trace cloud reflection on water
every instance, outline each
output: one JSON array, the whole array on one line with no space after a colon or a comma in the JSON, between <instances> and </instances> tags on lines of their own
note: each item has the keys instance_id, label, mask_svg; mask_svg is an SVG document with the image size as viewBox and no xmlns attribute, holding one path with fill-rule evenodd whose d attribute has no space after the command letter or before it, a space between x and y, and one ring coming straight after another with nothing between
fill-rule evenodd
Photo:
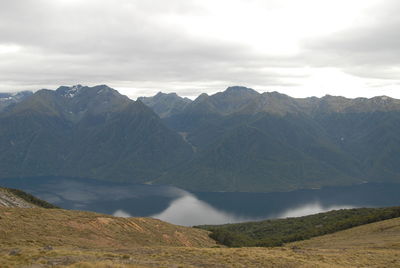
<instances>
[{"instance_id":1,"label":"cloud reflection on water","mask_svg":"<svg viewBox=\"0 0 400 268\"><path fill-rule=\"evenodd\" d=\"M338 206L332 206L326 207L322 206L319 202L315 202L313 203L309 203L295 208L291 208L278 215L276 218L284 218L295 217L299 217L326 212L333 210L346 209L354 208L355 207L346 205Z\"/></svg>"},{"instance_id":2,"label":"cloud reflection on water","mask_svg":"<svg viewBox=\"0 0 400 268\"><path fill-rule=\"evenodd\" d=\"M193 195L188 194L172 202L170 206L167 209L160 213L152 216L151 217L155 218L175 224L188 226L206 224L219 224L241 222L251 220L250 218L241 217L231 213L226 212L216 209L210 205L205 202L198 199Z\"/></svg>"},{"instance_id":3,"label":"cloud reflection on water","mask_svg":"<svg viewBox=\"0 0 400 268\"><path fill-rule=\"evenodd\" d=\"M188 226L207 224L219 224L234 223L259 220L273 218L279 218L298 217L315 214L328 211L349 208L354 208L351 206L334 206L324 207L318 202L309 203L293 208L288 209L277 215L266 215L262 217L245 217L217 209L205 202L200 200L194 195L188 193L171 202L171 204L165 210L160 213L150 216L150 217L155 218L174 224ZM131 217L131 215L125 211L121 210L116 210L113 215L119 217Z\"/></svg>"}]
</instances>

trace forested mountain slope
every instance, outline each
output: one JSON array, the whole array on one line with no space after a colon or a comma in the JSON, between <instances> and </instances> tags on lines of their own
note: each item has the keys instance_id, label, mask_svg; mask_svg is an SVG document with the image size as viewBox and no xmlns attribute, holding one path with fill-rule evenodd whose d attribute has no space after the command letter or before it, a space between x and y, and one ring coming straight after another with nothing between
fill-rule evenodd
<instances>
[{"instance_id":1,"label":"forested mountain slope","mask_svg":"<svg viewBox=\"0 0 400 268\"><path fill-rule=\"evenodd\" d=\"M231 87L224 91L210 96L203 94L179 111L163 118L164 122L171 128L184 135L186 140L196 149L196 154L187 164L170 171L155 182L170 183L192 190L215 191L282 191L301 188L316 188L329 185L342 185L374 181L385 181L400 182L400 132L400 101L386 96L375 97L370 99L363 98L351 99L326 95L321 98L314 97L299 99L275 92L259 93L246 87Z\"/></svg>"}]
</instances>

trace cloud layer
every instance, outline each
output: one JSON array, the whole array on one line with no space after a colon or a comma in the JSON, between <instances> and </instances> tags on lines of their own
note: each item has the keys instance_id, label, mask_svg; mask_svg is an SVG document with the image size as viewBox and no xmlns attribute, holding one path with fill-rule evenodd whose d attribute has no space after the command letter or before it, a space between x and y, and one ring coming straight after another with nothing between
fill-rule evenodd
<instances>
[{"instance_id":1,"label":"cloud layer","mask_svg":"<svg viewBox=\"0 0 400 268\"><path fill-rule=\"evenodd\" d=\"M0 91L15 91L25 89L53 88L63 84L107 84L134 98L141 95L151 95L158 91L175 91L184 96L195 96L202 92L212 93L237 84L253 87L261 91L277 90L295 96L303 96L331 94L351 96L389 95L400 98L399 51L400 37L398 31L400 20L397 15L400 8L400 3L394 0L384 1L365 0L343 1L324 1L310 0L300 1L222 0L218 1L204 0L95 0L16 0L0 2Z\"/></svg>"}]
</instances>

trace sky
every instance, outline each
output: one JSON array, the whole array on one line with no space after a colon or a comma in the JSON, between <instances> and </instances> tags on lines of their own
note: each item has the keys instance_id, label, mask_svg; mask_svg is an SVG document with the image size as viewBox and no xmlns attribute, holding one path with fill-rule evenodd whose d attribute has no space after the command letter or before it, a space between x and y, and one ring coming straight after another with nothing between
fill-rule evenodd
<instances>
[{"instance_id":1,"label":"sky","mask_svg":"<svg viewBox=\"0 0 400 268\"><path fill-rule=\"evenodd\" d=\"M260 92L277 91L295 97L322 96L327 94L351 97L368 97L384 95L400 99L400 1L392 0L167 0L0 0L0 92L14 92L22 90L54 89L61 85L89 85L106 84L133 98L153 95L160 91L193 98L204 92L211 94L223 90L229 86L240 85L253 88Z\"/></svg>"}]
</instances>

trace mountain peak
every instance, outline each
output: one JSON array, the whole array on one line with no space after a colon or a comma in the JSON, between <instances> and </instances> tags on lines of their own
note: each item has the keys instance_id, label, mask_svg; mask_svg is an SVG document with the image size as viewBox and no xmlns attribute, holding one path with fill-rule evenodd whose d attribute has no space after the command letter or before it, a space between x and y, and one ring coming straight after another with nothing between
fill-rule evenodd
<instances>
[{"instance_id":1,"label":"mountain peak","mask_svg":"<svg viewBox=\"0 0 400 268\"><path fill-rule=\"evenodd\" d=\"M164 93L160 91L152 97L139 97L137 100L142 102L153 110L157 114L162 118L183 110L186 106L188 104L192 102L190 99L181 97L175 93Z\"/></svg>"},{"instance_id":2,"label":"mountain peak","mask_svg":"<svg viewBox=\"0 0 400 268\"><path fill-rule=\"evenodd\" d=\"M79 84L72 86L73 87L62 86L57 89L56 92L63 96L67 98L72 98L79 94L80 92L84 87L84 86L83 86Z\"/></svg>"},{"instance_id":3,"label":"mountain peak","mask_svg":"<svg viewBox=\"0 0 400 268\"><path fill-rule=\"evenodd\" d=\"M180 99L182 98L175 93L176 92L168 93L164 93L160 91L152 98L156 99L167 98L176 99Z\"/></svg>"},{"instance_id":4,"label":"mountain peak","mask_svg":"<svg viewBox=\"0 0 400 268\"><path fill-rule=\"evenodd\" d=\"M98 92L100 93L102 92L111 91L115 91L114 89L108 86L103 84L104 85L97 85L92 87L92 89L93 89ZM89 88L91 87L87 87L85 88Z\"/></svg>"},{"instance_id":5,"label":"mountain peak","mask_svg":"<svg viewBox=\"0 0 400 268\"><path fill-rule=\"evenodd\" d=\"M166 95L167 95L167 94L160 91L155 95L153 96L156 97L160 97Z\"/></svg>"},{"instance_id":6,"label":"mountain peak","mask_svg":"<svg viewBox=\"0 0 400 268\"><path fill-rule=\"evenodd\" d=\"M275 98L279 99L278 98L284 99L288 99L292 98L287 95L282 93L280 93L276 91L271 91L273 92L265 92L260 95L263 95L265 97Z\"/></svg>"},{"instance_id":7,"label":"mountain peak","mask_svg":"<svg viewBox=\"0 0 400 268\"><path fill-rule=\"evenodd\" d=\"M58 95L63 97L67 99L72 99L83 94L86 95L96 96L99 95L109 95L107 96L113 95L115 96L120 94L115 90L106 85L97 85L92 87L84 86L80 85L82 84L78 84L70 87L66 86L62 86L57 89L56 92Z\"/></svg>"},{"instance_id":8,"label":"mountain peak","mask_svg":"<svg viewBox=\"0 0 400 268\"><path fill-rule=\"evenodd\" d=\"M226 89L224 93L226 93L233 94L231 93L243 95L245 94L250 95L259 95L259 93L253 89L242 86L231 86Z\"/></svg>"},{"instance_id":9,"label":"mountain peak","mask_svg":"<svg viewBox=\"0 0 400 268\"><path fill-rule=\"evenodd\" d=\"M393 98L383 95L381 96L377 96L370 99L373 100L380 101L382 102L386 102L393 101Z\"/></svg>"},{"instance_id":10,"label":"mountain peak","mask_svg":"<svg viewBox=\"0 0 400 268\"><path fill-rule=\"evenodd\" d=\"M195 102L203 101L204 100L208 98L210 96L206 93L203 93L199 95L195 100Z\"/></svg>"}]
</instances>

